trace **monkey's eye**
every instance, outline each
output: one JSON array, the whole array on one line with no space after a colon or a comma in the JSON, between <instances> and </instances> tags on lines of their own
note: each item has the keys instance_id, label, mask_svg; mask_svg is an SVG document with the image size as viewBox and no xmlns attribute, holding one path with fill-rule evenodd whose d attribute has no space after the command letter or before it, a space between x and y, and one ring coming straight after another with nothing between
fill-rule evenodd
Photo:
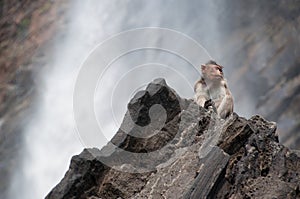
<instances>
[{"instance_id":1,"label":"monkey's eye","mask_svg":"<svg viewBox=\"0 0 300 199\"><path fill-rule=\"evenodd\" d=\"M219 68L218 66L217 70L220 70L218 71L223 72L222 68Z\"/></svg>"}]
</instances>

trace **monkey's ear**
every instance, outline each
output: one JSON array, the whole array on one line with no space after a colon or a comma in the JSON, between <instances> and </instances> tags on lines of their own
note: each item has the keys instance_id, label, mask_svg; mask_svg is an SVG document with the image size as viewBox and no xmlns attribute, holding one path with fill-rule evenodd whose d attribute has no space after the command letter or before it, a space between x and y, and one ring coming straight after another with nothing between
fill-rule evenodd
<instances>
[{"instance_id":1,"label":"monkey's ear","mask_svg":"<svg viewBox=\"0 0 300 199\"><path fill-rule=\"evenodd\" d=\"M205 70L206 69L206 65L202 64L201 65L201 70Z\"/></svg>"}]
</instances>

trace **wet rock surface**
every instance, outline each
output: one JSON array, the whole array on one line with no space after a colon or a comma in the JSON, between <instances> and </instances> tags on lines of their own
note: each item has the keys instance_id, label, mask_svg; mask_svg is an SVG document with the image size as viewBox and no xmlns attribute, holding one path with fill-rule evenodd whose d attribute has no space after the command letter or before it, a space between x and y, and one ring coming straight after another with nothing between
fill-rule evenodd
<instances>
[{"instance_id":1,"label":"wet rock surface","mask_svg":"<svg viewBox=\"0 0 300 199\"><path fill-rule=\"evenodd\" d=\"M192 198L300 198L299 188L300 176L300 157L278 142L278 136L276 132L276 123L268 121L258 115L246 119L234 114L226 120L219 119L214 113L199 106L192 101L180 98L173 89L169 87L163 79L158 79L150 83L146 90L135 95L128 105L128 111L120 128L110 143L101 149L86 149L79 155L73 157L70 167L62 181L48 194L47 199L68 198ZM165 119L163 125L151 125L155 114L151 113L151 107L158 104L165 109ZM141 135L140 130L151 136L141 138L133 135ZM156 110L160 113L161 109ZM132 121L135 125L130 124Z\"/></svg>"}]
</instances>

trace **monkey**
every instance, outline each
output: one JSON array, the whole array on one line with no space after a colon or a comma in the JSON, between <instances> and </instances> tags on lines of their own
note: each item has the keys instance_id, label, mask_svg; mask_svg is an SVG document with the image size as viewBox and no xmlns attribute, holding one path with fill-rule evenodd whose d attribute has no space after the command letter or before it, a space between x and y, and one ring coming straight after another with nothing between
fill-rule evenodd
<instances>
[{"instance_id":1,"label":"monkey","mask_svg":"<svg viewBox=\"0 0 300 199\"><path fill-rule=\"evenodd\" d=\"M209 60L206 64L202 64L201 67L202 77L195 83L194 90L195 94L194 99L197 104L201 106L206 108L212 106L214 110L220 117L220 118L225 119L233 113L234 103L233 97L228 87L226 79L224 78L223 67L212 60Z\"/></svg>"}]
</instances>

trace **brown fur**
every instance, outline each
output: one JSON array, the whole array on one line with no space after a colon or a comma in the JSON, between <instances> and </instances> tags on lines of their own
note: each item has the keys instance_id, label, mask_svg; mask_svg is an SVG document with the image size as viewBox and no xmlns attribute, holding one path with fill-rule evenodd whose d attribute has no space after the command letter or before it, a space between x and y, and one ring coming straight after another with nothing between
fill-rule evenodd
<instances>
[{"instance_id":1,"label":"brown fur","mask_svg":"<svg viewBox=\"0 0 300 199\"><path fill-rule=\"evenodd\" d=\"M211 99L213 102L219 116L224 119L231 115L233 112L233 104L234 104L232 95L229 89L223 73L223 67L219 65L215 62L211 61L212 63L208 62L207 64L201 66L202 75L201 79L196 82L194 87L195 95L195 99L196 103L203 107L206 101Z\"/></svg>"}]
</instances>

